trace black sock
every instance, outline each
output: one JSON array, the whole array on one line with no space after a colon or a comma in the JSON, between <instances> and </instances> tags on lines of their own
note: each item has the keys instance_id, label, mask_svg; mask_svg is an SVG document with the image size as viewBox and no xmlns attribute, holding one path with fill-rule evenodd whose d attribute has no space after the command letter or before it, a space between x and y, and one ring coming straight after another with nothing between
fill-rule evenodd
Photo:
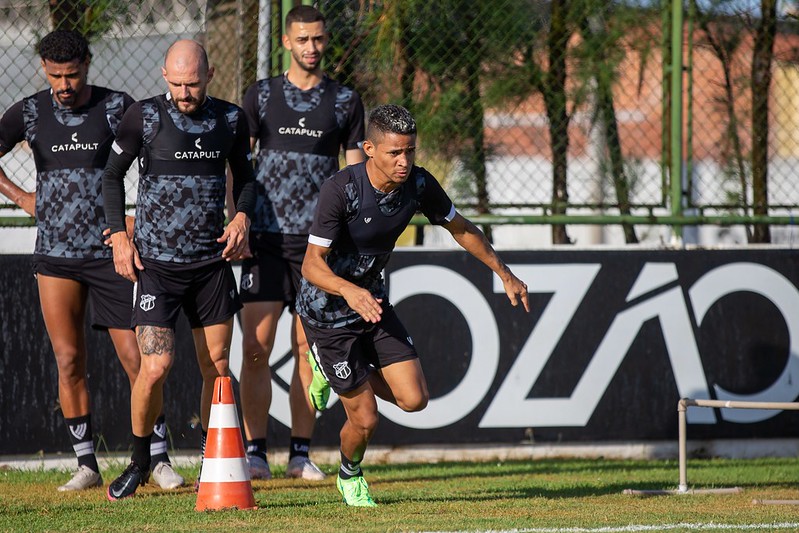
<instances>
[{"instance_id":1,"label":"black sock","mask_svg":"<svg viewBox=\"0 0 799 533\"><path fill-rule=\"evenodd\" d=\"M292 436L290 440L289 461L296 456L305 457L309 457L310 439Z\"/></svg>"},{"instance_id":2,"label":"black sock","mask_svg":"<svg viewBox=\"0 0 799 533\"><path fill-rule=\"evenodd\" d=\"M150 445L151 464L156 465L162 462L169 463L167 440L166 441L167 431L164 414L161 414L158 418L153 428L153 433Z\"/></svg>"},{"instance_id":3,"label":"black sock","mask_svg":"<svg viewBox=\"0 0 799 533\"><path fill-rule=\"evenodd\" d=\"M356 462L352 461L343 454L343 452L340 452L341 462L339 473L339 477L344 480L349 479L353 477L362 476L362 471L360 467L360 461Z\"/></svg>"},{"instance_id":4,"label":"black sock","mask_svg":"<svg viewBox=\"0 0 799 533\"><path fill-rule=\"evenodd\" d=\"M93 435L91 421L91 414L86 415L74 418L65 418L65 420L73 449L77 457L78 462L78 466L85 466L99 473L99 467L96 457L93 445Z\"/></svg>"},{"instance_id":5,"label":"black sock","mask_svg":"<svg viewBox=\"0 0 799 533\"><path fill-rule=\"evenodd\" d=\"M200 465L198 473L197 481L195 483L195 492L197 491L199 482L201 475L204 458L207 438L207 431L201 429L201 450Z\"/></svg>"},{"instance_id":6,"label":"black sock","mask_svg":"<svg viewBox=\"0 0 799 533\"><path fill-rule=\"evenodd\" d=\"M247 455L259 457L265 461L267 461L267 457L266 438L259 438L257 439L247 440L246 447L246 451Z\"/></svg>"},{"instance_id":7,"label":"black sock","mask_svg":"<svg viewBox=\"0 0 799 533\"><path fill-rule=\"evenodd\" d=\"M133 446L132 461L136 463L143 472L149 471L151 462L150 449L152 434L142 437L133 435Z\"/></svg>"}]
</instances>

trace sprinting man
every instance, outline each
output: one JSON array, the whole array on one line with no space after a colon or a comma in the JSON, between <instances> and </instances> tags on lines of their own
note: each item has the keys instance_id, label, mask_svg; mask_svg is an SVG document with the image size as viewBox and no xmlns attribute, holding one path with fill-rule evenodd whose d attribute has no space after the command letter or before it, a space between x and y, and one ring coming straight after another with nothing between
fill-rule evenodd
<instances>
[{"instance_id":1,"label":"sprinting man","mask_svg":"<svg viewBox=\"0 0 799 533\"><path fill-rule=\"evenodd\" d=\"M529 313L527 288L501 260L480 230L457 212L453 204L434 177L424 169L414 165L416 145L416 123L406 108L394 105L381 105L370 113L364 146L367 162L345 168L323 184L310 232L308 249L302 268L303 278L297 302L297 309L311 347L314 377L309 392L312 403L320 410L326 407L331 387L339 396L348 417L340 432L341 463L336 484L346 504L353 506L375 506L360 466L378 422L377 396L409 412L423 410L428 402L429 394L419 359L411 339L388 301L382 273L398 238L416 212L421 211L432 223L445 227L463 248L490 268L502 280L506 294L515 307L520 301Z\"/></svg>"},{"instance_id":2,"label":"sprinting man","mask_svg":"<svg viewBox=\"0 0 799 533\"><path fill-rule=\"evenodd\" d=\"M254 181L246 119L238 106L207 96L207 87L213 76L204 48L193 40L179 40L168 49L162 71L169 92L134 104L124 116L102 179L106 214L110 227L116 273L131 281L137 281L133 318L141 354L141 367L131 394L131 420L134 443L131 462L121 475L108 486L107 497L111 501L131 496L147 481L151 465L150 447L152 422L163 407L163 386L175 355L175 325L181 308L187 317L191 328L202 378L201 419L204 437L207 432L214 379L228 374L228 359L234 314L241 308L230 261L239 258L246 245L250 218L254 205ZM124 173L137 158L140 173L134 239L127 237L124 221ZM226 163L231 167L236 214L225 227L225 213Z\"/></svg>"},{"instance_id":3,"label":"sprinting man","mask_svg":"<svg viewBox=\"0 0 799 533\"><path fill-rule=\"evenodd\" d=\"M342 148L347 165L363 161L363 154L358 145L364 137L364 109L357 92L330 79L322 69L321 62L329 39L323 15L311 6L297 6L287 13L283 45L290 53L290 65L285 74L256 82L245 94L243 105L250 129L252 148L258 143L256 170L258 195L249 248L252 256L243 261L241 283L243 342L243 360L240 383L242 414L250 473L253 479L271 479L266 442L268 415L272 398L269 359L274 343L278 321L285 307L293 310L314 209L322 182L339 170L339 154ZM316 417L306 393L313 376L306 357L308 347L304 332L295 314L293 321L291 342L295 365L290 387L291 433L287 477L315 480L324 479L325 475L308 457Z\"/></svg>"},{"instance_id":4,"label":"sprinting man","mask_svg":"<svg viewBox=\"0 0 799 533\"><path fill-rule=\"evenodd\" d=\"M70 480L57 488L60 492L100 487L103 482L94 450L90 395L87 384L87 358L84 328L88 301L92 303L88 319L92 327L108 331L118 357L132 387L139 369L140 359L135 335L131 328L131 307L133 284L115 274L111 250L104 245L102 232L106 227L101 190L101 176L122 116L134 101L126 93L87 84L91 55L88 41L79 32L59 30L46 35L38 44L41 66L51 88L23 99L12 106L0 120L0 157L25 140L32 150L37 171L35 193L22 190L0 168L0 192L37 220L37 235L33 259L43 317L57 363L59 403L78 462L78 468ZM165 421L159 410L153 430L152 450L154 479L163 488L177 488L185 481L171 466L167 452Z\"/></svg>"}]
</instances>

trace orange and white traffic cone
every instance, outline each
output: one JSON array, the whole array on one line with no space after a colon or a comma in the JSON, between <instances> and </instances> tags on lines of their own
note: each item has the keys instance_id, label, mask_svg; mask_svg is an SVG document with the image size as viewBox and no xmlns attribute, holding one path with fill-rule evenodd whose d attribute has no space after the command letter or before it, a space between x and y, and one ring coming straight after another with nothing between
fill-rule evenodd
<instances>
[{"instance_id":1,"label":"orange and white traffic cone","mask_svg":"<svg viewBox=\"0 0 799 533\"><path fill-rule=\"evenodd\" d=\"M230 377L216 377L210 415L205 452L203 460L195 510L199 511L231 508L246 509L257 509L253 493Z\"/></svg>"}]
</instances>

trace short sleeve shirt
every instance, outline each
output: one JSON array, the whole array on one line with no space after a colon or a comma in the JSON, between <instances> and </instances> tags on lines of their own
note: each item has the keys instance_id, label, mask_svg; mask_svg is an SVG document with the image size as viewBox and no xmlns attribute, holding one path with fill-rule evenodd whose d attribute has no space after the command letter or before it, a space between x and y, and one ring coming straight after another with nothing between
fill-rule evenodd
<instances>
[{"instance_id":1,"label":"short sleeve shirt","mask_svg":"<svg viewBox=\"0 0 799 533\"><path fill-rule=\"evenodd\" d=\"M422 167L414 167L407 181L389 194L382 193L371 186L365 172L366 162L343 169L323 184L308 242L332 249L326 257L327 264L336 275L370 291L374 297L386 300L385 285L382 274L399 235L407 226L414 213L420 210L434 225L442 225L451 221L456 214L454 205L435 178ZM297 300L297 312L316 327L340 327L361 320L360 316L348 306L344 298L326 293L303 278ZM373 205L376 209L365 213L367 205Z\"/></svg>"}]
</instances>

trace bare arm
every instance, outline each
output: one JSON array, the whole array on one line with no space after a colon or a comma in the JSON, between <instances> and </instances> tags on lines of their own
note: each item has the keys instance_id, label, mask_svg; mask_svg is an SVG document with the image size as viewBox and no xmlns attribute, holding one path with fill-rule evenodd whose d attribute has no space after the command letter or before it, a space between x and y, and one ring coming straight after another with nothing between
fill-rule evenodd
<instances>
[{"instance_id":1,"label":"bare arm","mask_svg":"<svg viewBox=\"0 0 799 533\"><path fill-rule=\"evenodd\" d=\"M25 211L29 215L35 217L35 193L25 191L10 180L7 176L4 170L0 167L0 192L15 204ZM4 156L6 152L0 152L0 158Z\"/></svg>"},{"instance_id":2,"label":"bare arm","mask_svg":"<svg viewBox=\"0 0 799 533\"><path fill-rule=\"evenodd\" d=\"M382 311L381 303L382 299L375 299L369 291L354 284L335 274L326 263L325 258L331 249L309 243L302 267L302 275L311 283L330 294L343 297L349 306L354 310L367 322L375 323L380 320Z\"/></svg>"},{"instance_id":3,"label":"bare arm","mask_svg":"<svg viewBox=\"0 0 799 533\"><path fill-rule=\"evenodd\" d=\"M456 214L452 221L444 225L459 245L490 268L502 281L507 295L512 305L517 306L520 299L526 311L529 312L527 285L517 278L499 257L482 232L471 222L459 214Z\"/></svg>"},{"instance_id":4,"label":"bare arm","mask_svg":"<svg viewBox=\"0 0 799 533\"><path fill-rule=\"evenodd\" d=\"M345 161L347 165L353 165L361 162L365 159L363 151L360 149L350 149L345 151Z\"/></svg>"}]
</instances>

